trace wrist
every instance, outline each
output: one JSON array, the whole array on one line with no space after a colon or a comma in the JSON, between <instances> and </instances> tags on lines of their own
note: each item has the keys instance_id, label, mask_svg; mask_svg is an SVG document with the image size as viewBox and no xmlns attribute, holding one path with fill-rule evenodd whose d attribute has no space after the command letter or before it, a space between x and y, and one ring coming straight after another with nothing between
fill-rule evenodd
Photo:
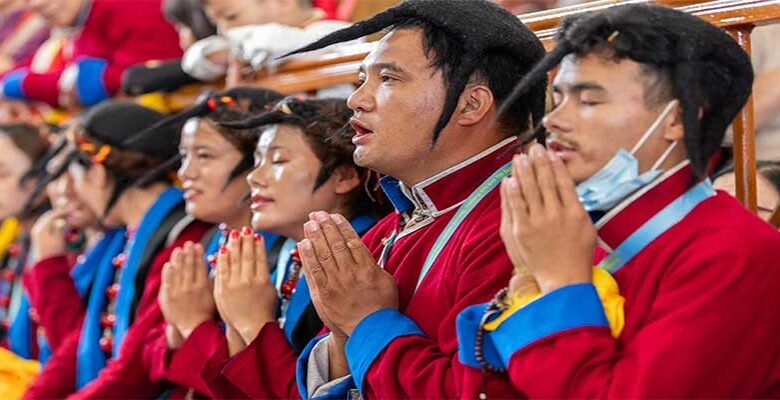
<instances>
[{"instance_id":1,"label":"wrist","mask_svg":"<svg viewBox=\"0 0 780 400\"><path fill-rule=\"evenodd\" d=\"M552 277L538 280L539 284L539 288L544 295L549 293L567 286L585 283L592 283L592 273L588 268L588 275L582 274Z\"/></svg>"},{"instance_id":2,"label":"wrist","mask_svg":"<svg viewBox=\"0 0 780 400\"><path fill-rule=\"evenodd\" d=\"M272 319L262 318L264 319L249 322L236 326L236 330L244 342L248 344L255 340L259 333L266 324L273 321Z\"/></svg>"},{"instance_id":3,"label":"wrist","mask_svg":"<svg viewBox=\"0 0 780 400\"><path fill-rule=\"evenodd\" d=\"M192 332L198 328L198 327L209 319L202 319L198 320L189 321L184 324L176 324L176 328L184 340L188 339Z\"/></svg>"}]
</instances>

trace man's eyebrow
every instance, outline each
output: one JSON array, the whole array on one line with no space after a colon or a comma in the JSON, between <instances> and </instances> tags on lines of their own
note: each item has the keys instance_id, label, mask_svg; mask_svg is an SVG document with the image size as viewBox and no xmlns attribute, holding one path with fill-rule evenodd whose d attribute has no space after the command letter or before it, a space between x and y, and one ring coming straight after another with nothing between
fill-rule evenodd
<instances>
[{"instance_id":1,"label":"man's eyebrow","mask_svg":"<svg viewBox=\"0 0 780 400\"><path fill-rule=\"evenodd\" d=\"M572 84L553 84L553 90L557 92L569 91L570 92L581 92L587 90L594 90L604 92L607 90L601 85L595 82L588 81L586 82L579 82Z\"/></svg>"},{"instance_id":2,"label":"man's eyebrow","mask_svg":"<svg viewBox=\"0 0 780 400\"><path fill-rule=\"evenodd\" d=\"M390 70L390 71L403 74L407 72L397 64L393 62L379 62L381 63L376 63L368 65L361 65L358 70L359 73L364 74L367 69L382 70Z\"/></svg>"}]
</instances>

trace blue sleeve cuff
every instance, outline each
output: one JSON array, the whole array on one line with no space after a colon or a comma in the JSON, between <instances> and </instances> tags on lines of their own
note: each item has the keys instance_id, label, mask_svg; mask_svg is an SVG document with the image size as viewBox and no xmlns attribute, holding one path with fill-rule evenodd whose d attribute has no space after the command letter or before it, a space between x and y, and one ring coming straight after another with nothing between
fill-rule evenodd
<instances>
[{"instance_id":1,"label":"blue sleeve cuff","mask_svg":"<svg viewBox=\"0 0 780 400\"><path fill-rule=\"evenodd\" d=\"M85 106L92 106L110 97L104 83L104 73L108 66L108 61L101 59L89 58L78 61L78 75L76 85L76 94L81 104Z\"/></svg>"},{"instance_id":2,"label":"blue sleeve cuff","mask_svg":"<svg viewBox=\"0 0 780 400\"><path fill-rule=\"evenodd\" d=\"M23 87L24 79L28 73L27 69L21 69L8 73L3 81L3 97L23 100L28 98L24 92Z\"/></svg>"},{"instance_id":3,"label":"blue sleeve cuff","mask_svg":"<svg viewBox=\"0 0 780 400\"><path fill-rule=\"evenodd\" d=\"M382 309L371 314L361 321L347 341L346 348L347 360L355 382L362 398L366 398L363 389L364 381L370 367L382 351L393 341L401 336L418 335L425 335L415 322L397 310L391 309Z\"/></svg>"},{"instance_id":4,"label":"blue sleeve cuff","mask_svg":"<svg viewBox=\"0 0 780 400\"><path fill-rule=\"evenodd\" d=\"M460 362L465 365L474 368L481 369L482 367L476 357L476 336L479 329L483 316L488 304L485 303L465 308L458 316L456 324L457 328L459 357ZM505 368L506 366L501 359L488 335L483 335L482 354L485 360L492 366Z\"/></svg>"},{"instance_id":5,"label":"blue sleeve cuff","mask_svg":"<svg viewBox=\"0 0 780 400\"><path fill-rule=\"evenodd\" d=\"M487 335L504 363L507 367L513 354L538 341L562 332L578 328L593 327L603 327L609 330L609 325L601 302L594 285L589 283L566 286L551 292L520 309L498 327L496 331L491 332Z\"/></svg>"}]
</instances>

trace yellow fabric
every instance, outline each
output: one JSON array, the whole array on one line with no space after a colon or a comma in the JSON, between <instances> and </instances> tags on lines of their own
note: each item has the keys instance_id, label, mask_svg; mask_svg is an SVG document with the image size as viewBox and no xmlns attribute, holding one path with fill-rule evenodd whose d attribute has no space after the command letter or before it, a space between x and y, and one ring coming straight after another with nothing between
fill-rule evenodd
<instances>
[{"instance_id":1,"label":"yellow fabric","mask_svg":"<svg viewBox=\"0 0 780 400\"><path fill-rule=\"evenodd\" d=\"M21 399L25 392L40 372L40 365L38 361L27 360L17 356L13 353L6 349L0 347L0 399L11 400Z\"/></svg>"},{"instance_id":2,"label":"yellow fabric","mask_svg":"<svg viewBox=\"0 0 780 400\"><path fill-rule=\"evenodd\" d=\"M20 227L18 220L14 218L8 218L2 221L2 225L0 225L0 260L4 257L9 247L16 239L19 233Z\"/></svg>"},{"instance_id":3,"label":"yellow fabric","mask_svg":"<svg viewBox=\"0 0 780 400\"><path fill-rule=\"evenodd\" d=\"M136 102L140 105L157 111L163 114L168 114L172 112L169 106L165 95L159 92L155 92L142 95L136 98Z\"/></svg>"},{"instance_id":4,"label":"yellow fabric","mask_svg":"<svg viewBox=\"0 0 780 400\"><path fill-rule=\"evenodd\" d=\"M609 322L613 337L619 337L622 332L625 322L624 317L624 307L625 299L620 295L618 284L608 272L595 266L593 268L593 282L603 306L607 318ZM514 295L510 300L510 306L499 317L485 325L484 329L487 331L494 331L513 314L535 300L541 297L541 293L527 293Z\"/></svg>"}]
</instances>

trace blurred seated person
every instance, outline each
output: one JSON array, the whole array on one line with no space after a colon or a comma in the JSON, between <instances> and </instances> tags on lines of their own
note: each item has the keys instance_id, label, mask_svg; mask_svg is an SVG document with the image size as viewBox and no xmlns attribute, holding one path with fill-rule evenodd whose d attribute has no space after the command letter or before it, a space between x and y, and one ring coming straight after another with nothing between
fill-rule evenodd
<instances>
[{"instance_id":1,"label":"blurred seated person","mask_svg":"<svg viewBox=\"0 0 780 400\"><path fill-rule=\"evenodd\" d=\"M17 67L28 65L39 46L45 42L49 35L49 30L42 18L38 16L26 7L24 0L0 0L0 76Z\"/></svg>"},{"instance_id":2,"label":"blurred seated person","mask_svg":"<svg viewBox=\"0 0 780 400\"><path fill-rule=\"evenodd\" d=\"M757 194L757 214L761 219L769 221L775 211L780 204L780 162L776 161L758 161L757 166L757 180L756 184ZM713 183L715 188L725 191L735 196L736 194L736 179L733 165L728 165L713 175Z\"/></svg>"},{"instance_id":3,"label":"blurred seated person","mask_svg":"<svg viewBox=\"0 0 780 400\"><path fill-rule=\"evenodd\" d=\"M752 32L752 49L751 56L756 76L753 87L753 92L755 119L757 160L780 160L780 54L777 50L777 42L780 38L780 23L758 27Z\"/></svg>"},{"instance_id":4,"label":"blurred seated person","mask_svg":"<svg viewBox=\"0 0 780 400\"><path fill-rule=\"evenodd\" d=\"M321 9L314 7L311 0L202 0L204 11L216 25L219 35L199 41L187 50L182 62L183 69L192 76L204 81L216 81L227 75L228 79L228 86L235 86L245 82L251 83L254 79L254 72L271 63L278 57L290 51L316 40L325 35L348 25L344 22L326 19L326 15Z\"/></svg>"},{"instance_id":5,"label":"blurred seated person","mask_svg":"<svg viewBox=\"0 0 780 400\"><path fill-rule=\"evenodd\" d=\"M542 11L556 7L556 0L492 0L492 2L499 5L516 15L520 15L535 12Z\"/></svg>"},{"instance_id":6,"label":"blurred seated person","mask_svg":"<svg viewBox=\"0 0 780 400\"><path fill-rule=\"evenodd\" d=\"M121 91L126 94L134 96L157 91L174 91L186 85L196 83L201 81L182 70L181 59L177 59L163 62L153 61L133 66L128 69L123 76ZM216 35L216 28L205 14L201 5L201 0L163 0L163 10L165 18L173 25L178 34L180 48L186 51L194 42Z\"/></svg>"},{"instance_id":7,"label":"blurred seated person","mask_svg":"<svg viewBox=\"0 0 780 400\"><path fill-rule=\"evenodd\" d=\"M112 96L118 91L122 74L128 66L149 60L177 58L181 55L177 35L172 26L163 18L160 0L134 2L107 0L29 0L28 5L52 27L72 30L72 48L64 53L65 63L52 65L46 71L35 71L25 68L16 70L6 75L2 81L2 95L7 98L40 101L55 107L72 108L94 105Z\"/></svg>"}]
</instances>

